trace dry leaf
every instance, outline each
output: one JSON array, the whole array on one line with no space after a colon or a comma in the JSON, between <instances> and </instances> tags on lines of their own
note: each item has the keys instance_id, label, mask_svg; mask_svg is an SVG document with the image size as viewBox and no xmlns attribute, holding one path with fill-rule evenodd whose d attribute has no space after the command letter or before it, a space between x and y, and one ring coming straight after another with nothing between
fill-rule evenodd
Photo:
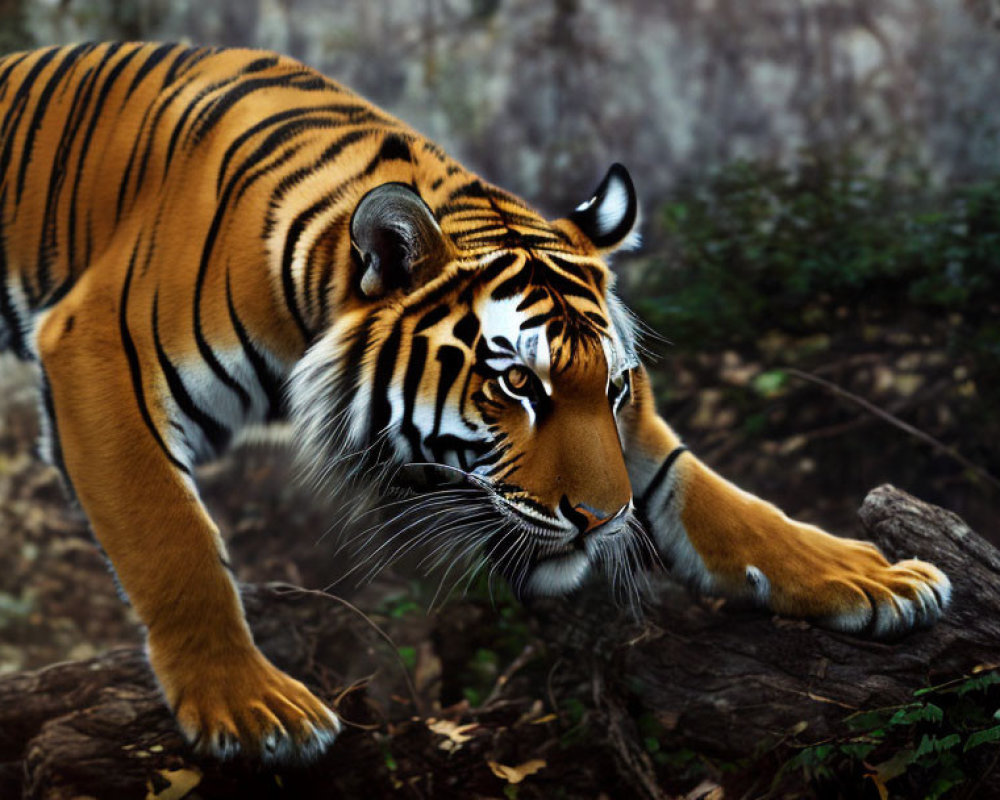
<instances>
[{"instance_id":1,"label":"dry leaf","mask_svg":"<svg viewBox=\"0 0 1000 800\"><path fill-rule=\"evenodd\" d=\"M539 759L532 759L518 766L507 766L494 761L488 761L487 763L494 774L512 784L520 783L524 778L541 770L546 766L546 761Z\"/></svg>"},{"instance_id":2,"label":"dry leaf","mask_svg":"<svg viewBox=\"0 0 1000 800\"><path fill-rule=\"evenodd\" d=\"M722 787L713 781L705 780L700 783L684 797L684 800L724 800L725 795Z\"/></svg>"},{"instance_id":3,"label":"dry leaf","mask_svg":"<svg viewBox=\"0 0 1000 800\"><path fill-rule=\"evenodd\" d=\"M438 746L447 751L456 750L472 738L467 732L478 728L478 723L472 723L461 725L445 720L438 720L431 718L425 720L428 728L433 732L448 738Z\"/></svg>"},{"instance_id":4,"label":"dry leaf","mask_svg":"<svg viewBox=\"0 0 1000 800\"><path fill-rule=\"evenodd\" d=\"M872 773L868 773L864 776L871 779L877 790L881 800L888 800L889 795L887 787L876 771Z\"/></svg>"},{"instance_id":5,"label":"dry leaf","mask_svg":"<svg viewBox=\"0 0 1000 800\"><path fill-rule=\"evenodd\" d=\"M175 770L159 770L159 775L169 784L158 792L154 792L151 783L147 782L147 791L146 800L181 800L189 794L200 782L202 778L202 773L195 769L184 768Z\"/></svg>"}]
</instances>

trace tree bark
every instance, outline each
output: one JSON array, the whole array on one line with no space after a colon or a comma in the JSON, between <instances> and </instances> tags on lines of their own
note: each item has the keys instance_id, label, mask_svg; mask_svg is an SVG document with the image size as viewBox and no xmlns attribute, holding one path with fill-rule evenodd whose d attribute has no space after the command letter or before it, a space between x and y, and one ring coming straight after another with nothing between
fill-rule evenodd
<instances>
[{"instance_id":1,"label":"tree bark","mask_svg":"<svg viewBox=\"0 0 1000 800\"><path fill-rule=\"evenodd\" d=\"M435 701L428 665L446 662L447 639L465 636L460 612L447 612L434 639L439 658L420 659L411 680L379 630L361 613L322 594L275 585L246 587L243 594L257 642L276 664L303 679L353 723L322 761L308 768L263 769L249 761L218 763L192 756L175 730L139 648L124 648L93 659L0 677L0 797L65 798L86 795L97 797L273 796L282 789L295 797L500 797L519 770L528 774L518 786L518 797L552 797L558 788L568 797L665 797L635 719L648 712L685 747L721 758L739 759L782 741L814 742L845 734L845 719L852 711L909 702L915 689L1000 663L1000 554L954 515L887 486L872 490L859 513L867 534L892 558L917 557L935 561L954 581L953 605L937 626L889 643L868 641L748 610L732 609L712 598L693 599L677 588L666 587L643 621L625 624L599 595L544 604L536 609L537 637L497 680L496 688L478 708L463 702L443 710ZM588 686L592 704L581 722L559 700L569 686ZM543 680L520 676L524 664L541 660ZM981 797L1000 787L985 784Z\"/></svg>"}]
</instances>

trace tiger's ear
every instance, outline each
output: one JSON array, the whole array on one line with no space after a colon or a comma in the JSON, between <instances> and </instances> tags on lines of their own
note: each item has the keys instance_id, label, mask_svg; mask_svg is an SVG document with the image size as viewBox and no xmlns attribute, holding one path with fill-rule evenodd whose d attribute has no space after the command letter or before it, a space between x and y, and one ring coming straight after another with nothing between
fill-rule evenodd
<instances>
[{"instance_id":1,"label":"tiger's ear","mask_svg":"<svg viewBox=\"0 0 1000 800\"><path fill-rule=\"evenodd\" d=\"M601 252L608 252L623 246L630 247L638 244L638 234L634 231L639 212L637 196L630 175L624 166L614 162L590 199L581 204L567 217L590 241Z\"/></svg>"},{"instance_id":2,"label":"tiger's ear","mask_svg":"<svg viewBox=\"0 0 1000 800\"><path fill-rule=\"evenodd\" d=\"M365 296L375 298L397 289L408 291L419 287L433 276L445 257L447 250L444 234L429 207L413 189L403 183L385 183L371 190L361 198L351 218L350 231L352 248L362 270L360 289Z\"/></svg>"}]
</instances>

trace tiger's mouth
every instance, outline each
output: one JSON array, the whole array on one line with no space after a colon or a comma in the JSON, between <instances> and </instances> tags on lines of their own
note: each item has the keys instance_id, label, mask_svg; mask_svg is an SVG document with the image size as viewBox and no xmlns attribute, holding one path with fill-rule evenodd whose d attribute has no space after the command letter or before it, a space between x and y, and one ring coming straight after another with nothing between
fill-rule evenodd
<instances>
[{"instance_id":1,"label":"tiger's mouth","mask_svg":"<svg viewBox=\"0 0 1000 800\"><path fill-rule=\"evenodd\" d=\"M639 575L657 558L648 534L641 525L631 503L606 522L587 531L535 500L520 487L498 486L482 476L446 465L430 464L409 464L402 472L407 477L402 483L425 498L444 497L453 492L475 492L463 495L464 516L473 522L471 531L468 525L439 523L442 535L456 530L461 532L454 545L463 555L470 555L469 540L478 540L475 557L484 565L504 578L519 599L568 594L580 588L595 570L602 571L616 594L625 596L631 602L639 593ZM456 516L463 517L463 510L455 508Z\"/></svg>"},{"instance_id":2,"label":"tiger's mouth","mask_svg":"<svg viewBox=\"0 0 1000 800\"><path fill-rule=\"evenodd\" d=\"M594 568L599 566L613 556L616 540L628 538L633 531L630 525L634 515L631 505L621 510L615 517L596 528L585 531L567 521L561 521L553 513L544 518L535 510L526 510L516 498L497 496L494 502L501 515L515 521L523 531L532 537L530 552L520 570L510 573L505 569L500 570L519 597L555 596L567 594L579 588Z\"/></svg>"}]
</instances>

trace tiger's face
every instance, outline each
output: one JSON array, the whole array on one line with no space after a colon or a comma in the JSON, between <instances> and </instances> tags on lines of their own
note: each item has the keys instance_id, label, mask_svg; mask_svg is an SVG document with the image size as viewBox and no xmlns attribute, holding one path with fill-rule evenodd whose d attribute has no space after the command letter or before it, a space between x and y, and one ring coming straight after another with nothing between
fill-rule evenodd
<instances>
[{"instance_id":1,"label":"tiger's face","mask_svg":"<svg viewBox=\"0 0 1000 800\"><path fill-rule=\"evenodd\" d=\"M361 202L354 218L367 225L365 202L376 202L378 215L396 235L401 217L427 226L398 237L353 228L361 294L377 299L344 313L308 353L294 373L291 385L292 414L312 465L321 475L341 465L354 475L368 473L386 485L403 485L419 494L397 521L405 523L393 552L420 541L437 543L441 552L464 556L478 551L522 595L559 594L576 588L596 564L613 575L628 576L646 544L634 516L631 487L619 438L617 416L630 397L630 370L639 365L629 316L612 292L613 277L601 257L610 237L615 245L630 231L636 215L634 191L625 169L615 166L590 202L557 224L578 247L545 248L510 239L512 246L475 253L441 250L433 276L413 286L416 268L400 272L398 265L440 245L435 217L411 190L394 186ZM410 521L419 518L426 524L420 531Z\"/></svg>"}]
</instances>

